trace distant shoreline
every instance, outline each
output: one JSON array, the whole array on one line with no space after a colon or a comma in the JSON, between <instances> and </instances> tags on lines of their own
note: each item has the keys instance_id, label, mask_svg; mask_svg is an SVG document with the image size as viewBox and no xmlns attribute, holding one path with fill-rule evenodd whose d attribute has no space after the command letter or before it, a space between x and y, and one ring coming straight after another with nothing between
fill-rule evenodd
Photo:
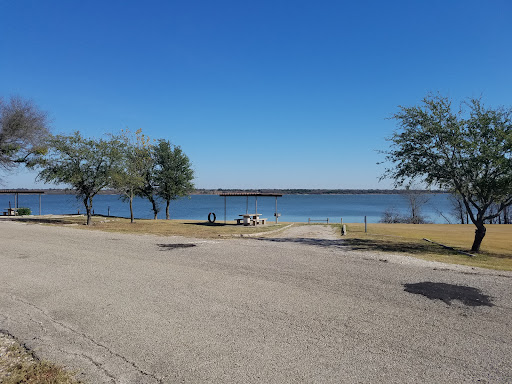
<instances>
[{"instance_id":1,"label":"distant shoreline","mask_svg":"<svg viewBox=\"0 0 512 384\"><path fill-rule=\"evenodd\" d=\"M413 192L416 193L425 193L429 194L434 193L439 194L450 193L443 190L415 190L393 189L222 189L218 189L197 189L190 195L216 195L222 193L234 193L238 192L247 193L271 193L287 195L371 195L379 195L402 194ZM50 195L75 194L74 189L65 189L49 188L47 189L36 189L39 191L44 191L44 193ZM103 190L98 193L101 195L118 195L120 192L113 190ZM15 189L20 193L29 193L33 189L25 188Z\"/></svg>"}]
</instances>

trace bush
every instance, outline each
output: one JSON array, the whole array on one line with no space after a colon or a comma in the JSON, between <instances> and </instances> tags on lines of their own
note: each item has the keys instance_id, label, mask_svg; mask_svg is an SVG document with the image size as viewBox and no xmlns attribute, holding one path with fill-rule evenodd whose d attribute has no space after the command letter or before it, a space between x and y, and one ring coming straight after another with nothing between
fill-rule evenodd
<instances>
[{"instance_id":1,"label":"bush","mask_svg":"<svg viewBox=\"0 0 512 384\"><path fill-rule=\"evenodd\" d=\"M391 224L395 223L418 224L426 224L430 222L424 217L420 215L414 216L416 217L402 215L393 209L388 207L383 213L381 217L380 223L384 223Z\"/></svg>"},{"instance_id":2,"label":"bush","mask_svg":"<svg viewBox=\"0 0 512 384\"><path fill-rule=\"evenodd\" d=\"M26 207L21 207L17 209L17 214L20 215L31 215L31 209Z\"/></svg>"},{"instance_id":3,"label":"bush","mask_svg":"<svg viewBox=\"0 0 512 384\"><path fill-rule=\"evenodd\" d=\"M382 215L380 222L382 223L386 223L390 224L395 223L402 223L406 222L406 217L405 219L402 215L391 208L387 209L386 210Z\"/></svg>"}]
</instances>

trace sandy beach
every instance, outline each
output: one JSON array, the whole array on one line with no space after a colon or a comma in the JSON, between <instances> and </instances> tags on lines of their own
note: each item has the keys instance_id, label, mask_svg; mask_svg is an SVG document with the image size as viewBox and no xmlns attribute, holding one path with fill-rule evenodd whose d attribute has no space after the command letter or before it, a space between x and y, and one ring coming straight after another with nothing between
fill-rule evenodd
<instances>
[{"instance_id":1,"label":"sandy beach","mask_svg":"<svg viewBox=\"0 0 512 384\"><path fill-rule=\"evenodd\" d=\"M400 255L364 252L349 248L326 226L294 227L264 238L202 239L169 236L127 235L62 227L0 221L0 329L7 331L41 357L80 371L79 378L90 383L165 383L188 382L233 383L361 382L428 383L480 382L506 383L512 380L512 273L435 263ZM457 300L455 296L432 297L443 287L462 287ZM433 287L430 292L414 293L412 288Z\"/></svg>"}]
</instances>

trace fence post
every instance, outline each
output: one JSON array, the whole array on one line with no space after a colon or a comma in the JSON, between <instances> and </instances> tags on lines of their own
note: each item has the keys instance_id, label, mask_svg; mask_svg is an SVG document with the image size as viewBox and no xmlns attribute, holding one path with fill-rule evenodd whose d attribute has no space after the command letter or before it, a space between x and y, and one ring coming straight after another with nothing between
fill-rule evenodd
<instances>
[{"instance_id":1,"label":"fence post","mask_svg":"<svg viewBox=\"0 0 512 384\"><path fill-rule=\"evenodd\" d=\"M327 224L329 224L329 218L327 218Z\"/></svg>"},{"instance_id":2,"label":"fence post","mask_svg":"<svg viewBox=\"0 0 512 384\"><path fill-rule=\"evenodd\" d=\"M367 217L365 214L364 219L365 229L365 233L367 233Z\"/></svg>"}]
</instances>

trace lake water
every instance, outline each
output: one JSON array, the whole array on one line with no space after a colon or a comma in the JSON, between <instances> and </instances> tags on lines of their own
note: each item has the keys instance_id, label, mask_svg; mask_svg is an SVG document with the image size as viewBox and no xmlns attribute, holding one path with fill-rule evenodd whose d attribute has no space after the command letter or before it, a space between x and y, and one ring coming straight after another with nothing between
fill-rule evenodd
<instances>
[{"instance_id":1,"label":"lake water","mask_svg":"<svg viewBox=\"0 0 512 384\"><path fill-rule=\"evenodd\" d=\"M280 220L290 222L307 222L309 218L317 220L329 218L329 222L339 222L341 217L346 222L363 222L366 214L368 222L379 222L385 210L391 208L406 215L408 205L403 195L393 195L363 194L361 195L285 195L278 198L278 212L282 215ZM224 198L216 195L195 195L171 202L171 219L182 219L207 220L208 212L215 212L218 221L224 221ZM42 195L42 214L58 214L85 213L83 203L77 200L74 195ZM107 215L109 208L111 216L130 217L128 202L124 202L116 195L97 195L93 201L94 212L98 214ZM451 208L448 194L431 194L428 201L422 209L422 214L435 223L448 223L439 213L449 216ZM247 204L247 197L227 197L227 220L233 220L246 212ZM271 221L274 220L275 204L275 197L259 197L257 201L258 212ZM138 218L153 218L151 204L146 200L137 197L134 201L134 215ZM39 195L19 195L19 207L30 207L34 215L39 213ZM9 205L9 200L14 207L14 195L0 195L0 208L4 211ZM255 209L255 197L249 197L248 206L249 213L253 213ZM165 205L161 204L161 211L158 217L165 218Z\"/></svg>"}]
</instances>

